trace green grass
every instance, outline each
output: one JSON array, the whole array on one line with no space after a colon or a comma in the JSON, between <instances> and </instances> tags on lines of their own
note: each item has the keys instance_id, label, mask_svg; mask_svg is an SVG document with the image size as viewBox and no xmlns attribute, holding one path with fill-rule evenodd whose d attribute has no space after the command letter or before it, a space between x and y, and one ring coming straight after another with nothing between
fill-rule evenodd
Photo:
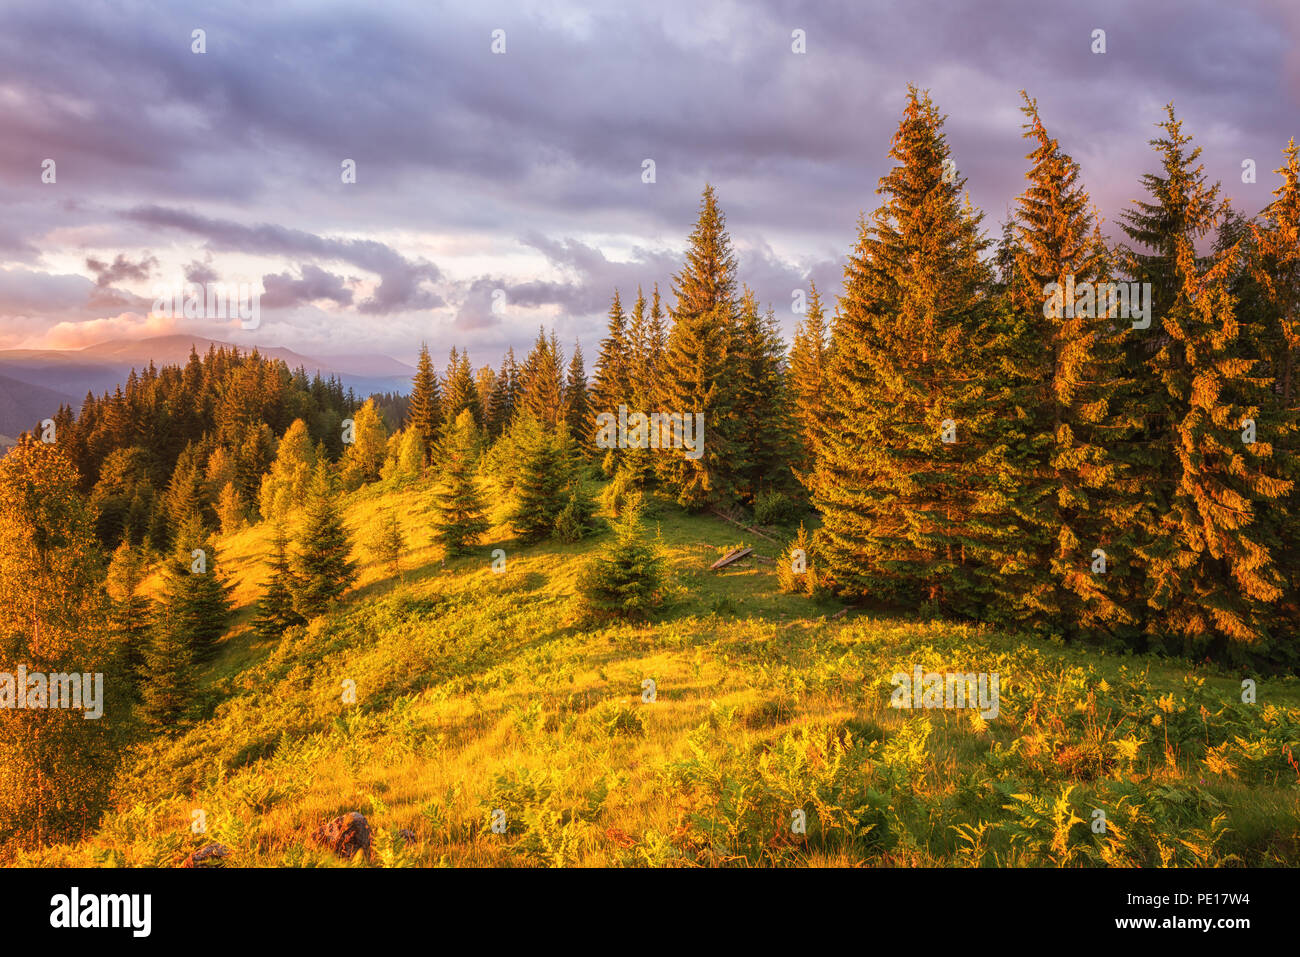
<instances>
[{"instance_id":1,"label":"green grass","mask_svg":"<svg viewBox=\"0 0 1300 957\"><path fill-rule=\"evenodd\" d=\"M412 545L396 578L358 549L362 576L338 611L274 642L259 642L248 627L269 550L269 527L255 527L221 539L219 553L240 610L219 658L203 676L198 719L176 735L139 744L127 758L110 812L82 842L17 856L22 864L170 865L212 839L233 850L229 863L252 866L331 866L341 862L307 840L316 824L350 810L366 813L377 836L373 865L737 865L998 866L1297 865L1300 854L1300 686L1295 679L1260 679L1257 705L1241 703L1240 676L1157 658L1111 655L1023 638L972 625L850 613L832 621L839 604L781 594L772 563L754 558L718 573L707 570L721 549L748 535L730 524L663 506L647 522L667 553L673 581L668 606L650 624L583 625L571 600L581 563L609 532L579 544L522 546L498 525L471 557L447 562L430 542L426 486L372 487L347 497L345 515L356 533L396 508ZM985 723L965 711L891 709L890 676L920 663L927 671L997 672L1001 679L1000 715ZM500 546L508 554L505 574L491 572L489 553ZM746 537L762 558L776 559L778 545ZM191 813L204 810L208 833L191 834ZM343 704L343 681L356 682L357 704ZM1089 826L1097 807L1107 814L1105 835ZM796 808L806 815L806 834L791 833ZM658 687L655 702L640 700L646 677ZM505 812L505 834L490 827L497 809Z\"/></svg>"}]
</instances>

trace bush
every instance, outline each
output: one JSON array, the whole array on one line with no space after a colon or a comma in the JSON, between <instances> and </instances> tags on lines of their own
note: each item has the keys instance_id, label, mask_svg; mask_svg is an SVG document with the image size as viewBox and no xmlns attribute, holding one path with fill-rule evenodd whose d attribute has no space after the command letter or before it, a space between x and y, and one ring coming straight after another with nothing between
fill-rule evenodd
<instances>
[{"instance_id":1,"label":"bush","mask_svg":"<svg viewBox=\"0 0 1300 957\"><path fill-rule=\"evenodd\" d=\"M594 503L583 493L579 487L575 486L567 503L557 518L553 534L555 538L562 542L571 544L579 541L594 530Z\"/></svg>"},{"instance_id":2,"label":"bush","mask_svg":"<svg viewBox=\"0 0 1300 957\"><path fill-rule=\"evenodd\" d=\"M601 504L616 518L621 517L627 509L639 510L642 503L642 494L634 475L624 470L616 470L611 481L600 494Z\"/></svg>"},{"instance_id":3,"label":"bush","mask_svg":"<svg viewBox=\"0 0 1300 957\"><path fill-rule=\"evenodd\" d=\"M777 567L778 581L782 592L793 594L802 594L812 597L817 593L818 585L812 557L812 542L801 522L796 536L783 553Z\"/></svg>"},{"instance_id":4,"label":"bush","mask_svg":"<svg viewBox=\"0 0 1300 957\"><path fill-rule=\"evenodd\" d=\"M796 519L801 509L799 502L791 496L779 491L759 492L755 498L753 509L755 523L761 526L790 524Z\"/></svg>"}]
</instances>

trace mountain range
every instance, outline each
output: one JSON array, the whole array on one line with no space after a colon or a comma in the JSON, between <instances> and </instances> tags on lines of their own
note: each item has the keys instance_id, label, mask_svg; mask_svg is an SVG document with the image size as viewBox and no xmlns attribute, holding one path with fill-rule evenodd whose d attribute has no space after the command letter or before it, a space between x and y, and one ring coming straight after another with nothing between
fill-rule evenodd
<instances>
[{"instance_id":1,"label":"mountain range","mask_svg":"<svg viewBox=\"0 0 1300 957\"><path fill-rule=\"evenodd\" d=\"M79 409L88 391L99 394L125 383L132 369L143 370L152 362L158 367L186 364L192 348L203 354L211 347L235 348L233 344L196 336L173 335L131 340L112 340L77 350L0 350L0 447L10 445L20 432L32 430L42 419L52 416L62 404ZM304 368L309 374L333 375L362 397L377 392L406 392L416 369L405 363L379 354L309 357L282 347L257 348L262 356L283 359L290 369ZM240 345L241 352L251 351L252 347Z\"/></svg>"}]
</instances>

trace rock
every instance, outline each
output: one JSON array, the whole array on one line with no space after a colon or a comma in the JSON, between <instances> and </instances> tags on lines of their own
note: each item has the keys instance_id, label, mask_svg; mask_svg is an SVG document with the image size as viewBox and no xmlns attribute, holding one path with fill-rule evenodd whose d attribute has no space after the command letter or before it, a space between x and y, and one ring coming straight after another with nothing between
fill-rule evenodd
<instances>
[{"instance_id":1,"label":"rock","mask_svg":"<svg viewBox=\"0 0 1300 957\"><path fill-rule=\"evenodd\" d=\"M229 856L230 852L226 847L217 843L211 843L193 852L181 863L180 867L185 868L208 867L220 867L223 859Z\"/></svg>"},{"instance_id":2,"label":"rock","mask_svg":"<svg viewBox=\"0 0 1300 957\"><path fill-rule=\"evenodd\" d=\"M369 858L371 850L371 832L366 818L358 812L349 812L322 825L312 833L312 839L317 843L328 848L341 857L350 859L360 850Z\"/></svg>"}]
</instances>

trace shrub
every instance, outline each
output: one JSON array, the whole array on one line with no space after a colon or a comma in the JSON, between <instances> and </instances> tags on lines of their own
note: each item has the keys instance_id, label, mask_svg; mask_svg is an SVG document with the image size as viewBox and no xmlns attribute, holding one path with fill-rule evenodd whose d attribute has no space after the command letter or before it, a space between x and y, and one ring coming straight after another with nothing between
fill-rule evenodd
<instances>
[{"instance_id":1,"label":"shrub","mask_svg":"<svg viewBox=\"0 0 1300 957\"><path fill-rule=\"evenodd\" d=\"M801 522L796 536L783 553L778 563L777 572L780 590L785 593L806 595L812 597L817 593L818 585L812 555L812 542Z\"/></svg>"},{"instance_id":2,"label":"shrub","mask_svg":"<svg viewBox=\"0 0 1300 957\"><path fill-rule=\"evenodd\" d=\"M779 491L759 492L755 498L753 509L755 523L761 526L768 526L788 524L795 520L800 510L799 501L787 494Z\"/></svg>"}]
</instances>

